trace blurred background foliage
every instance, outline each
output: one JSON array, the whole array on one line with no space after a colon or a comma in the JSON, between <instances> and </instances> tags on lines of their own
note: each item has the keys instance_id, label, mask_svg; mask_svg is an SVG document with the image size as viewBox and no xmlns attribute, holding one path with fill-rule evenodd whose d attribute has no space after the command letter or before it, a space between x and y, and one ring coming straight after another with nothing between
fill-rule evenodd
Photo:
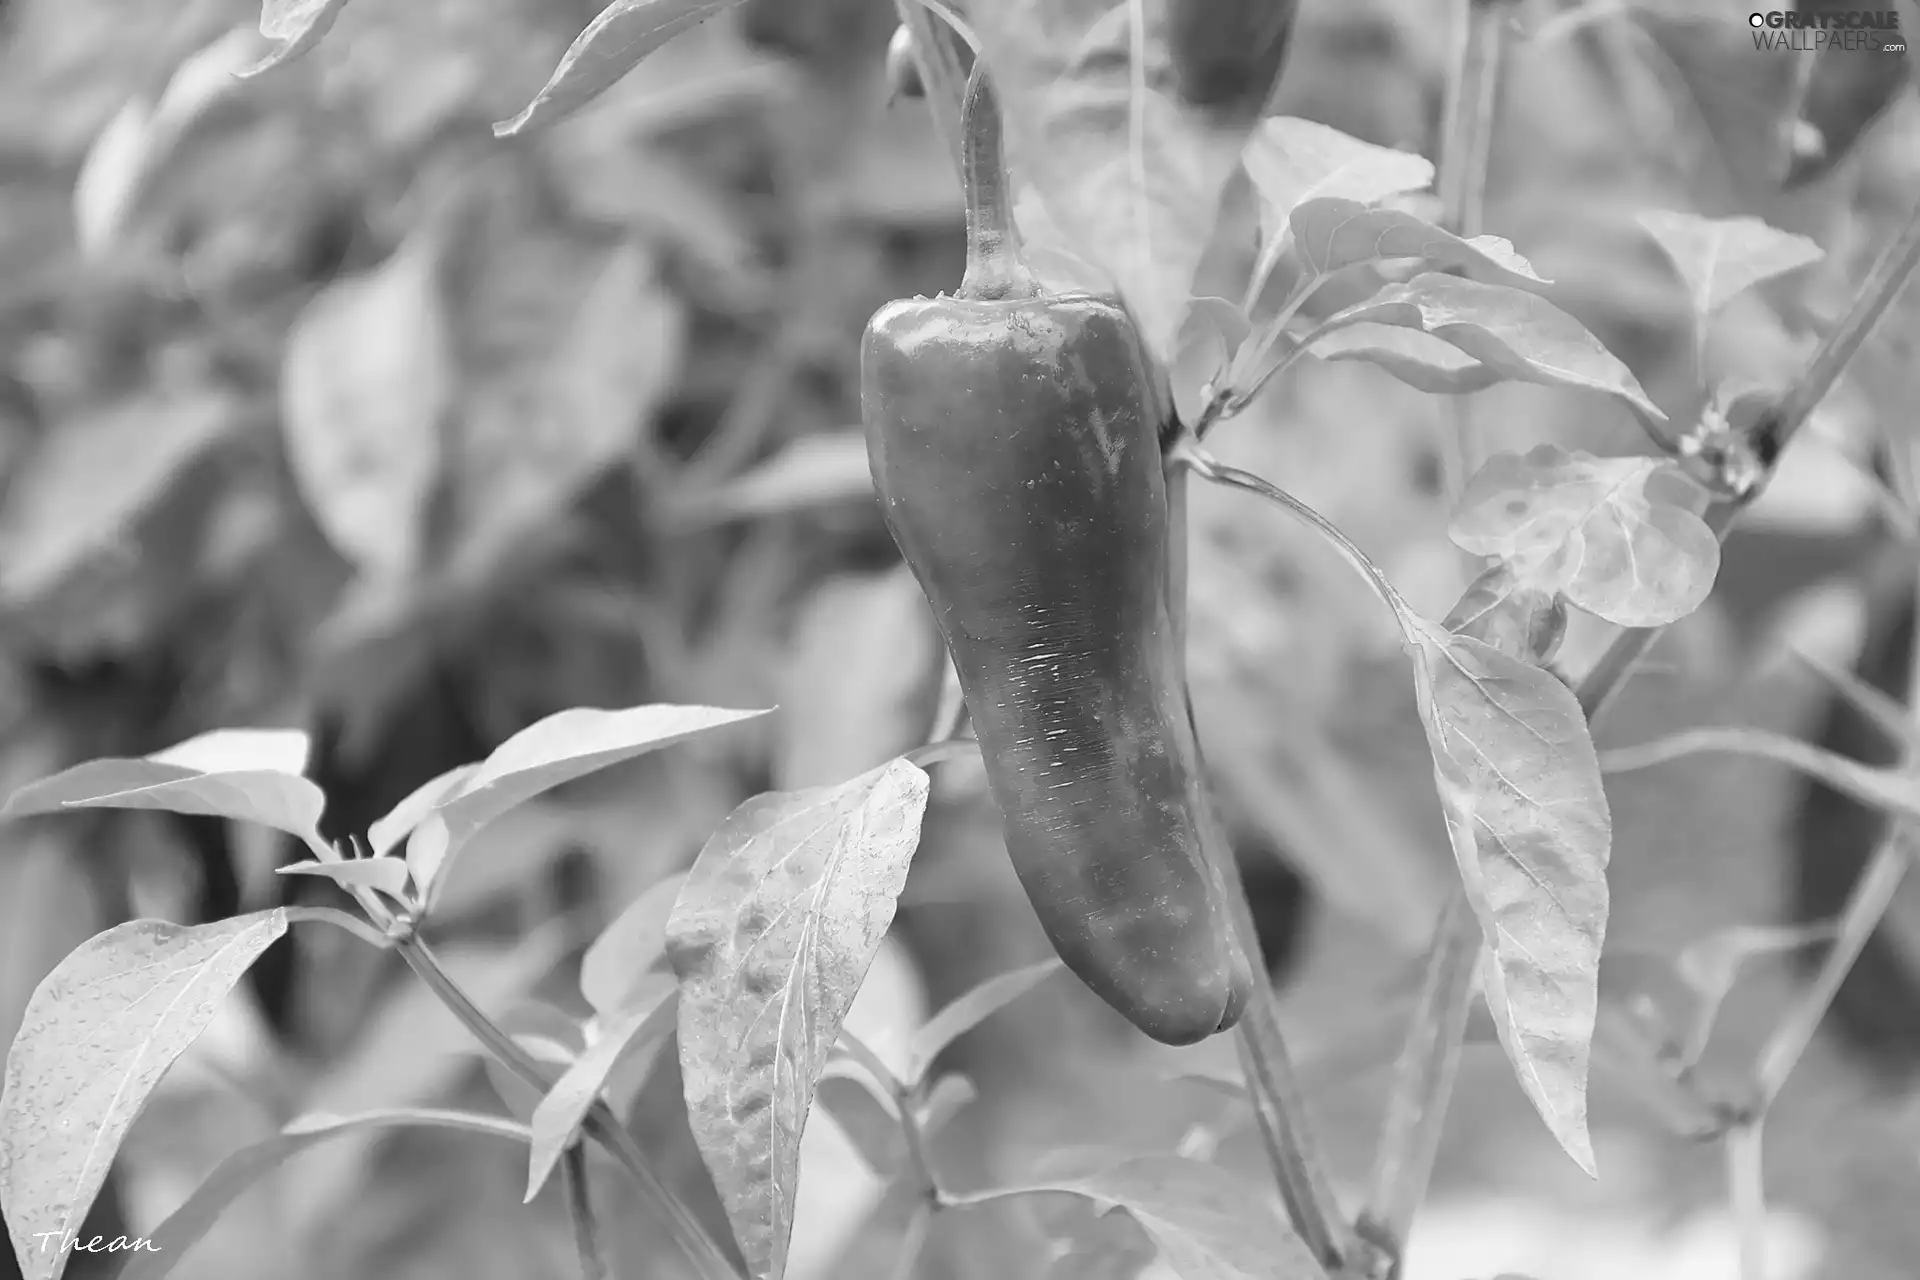
<instances>
[{"instance_id":1,"label":"blurred background foliage","mask_svg":"<svg viewBox=\"0 0 1920 1280\"><path fill-rule=\"evenodd\" d=\"M880 66L895 15L887 0L751 0L681 37L581 115L534 139L494 140L599 6L591 0L355 0L312 55L248 83L229 74L260 56L256 0L0 0L0 789L91 756L143 754L218 725L299 725L313 732L332 836L358 831L416 785L561 707L675 701L783 708L771 732L651 756L514 813L462 860L437 937L478 1002L527 1034L578 1034L530 1002L565 999L581 946L643 888L686 863L728 808L755 791L840 781L918 741L937 696L938 638L872 507L858 428L857 333L880 302L953 286L963 257L956 183L921 105L888 103ZM1819 240L1830 256L1734 314L1706 351L1715 368L1780 384L1920 191L1920 112L1900 72L1824 71L1749 47L1743 8L1697 0L1600 16L1531 3L1504 91L1487 214L1681 422L1697 382L1680 287L1632 220L1647 205L1756 215ZM1192 666L1201 723L1341 1175L1363 1174L1392 1034L1450 868L1403 662L1387 620L1320 545L1239 494L1194 493ZM1783 646L1902 668L1911 636L1887 632L1914 575L1866 468L1910 433L1920 301L1909 294L1726 555L1722 592L1664 641L1600 738L1621 743L1714 718L1818 734L1827 705ZM504 1105L460 1030L402 971L328 930L279 943L137 1126L89 1229L137 1232L169 1213L218 1158L299 1113L447 1101ZM1432 1210L1415 1239L1411 1280L1529 1271L1546 1280L1734 1273L1714 1159L1669 1138L1597 1068L1594 1117L1603 1178L1589 1186L1557 1154L1498 1060L1471 1047ZM315 1150L256 1188L186 1264L190 1276L566 1276L574 1264L553 1192L521 1210L518 1154L474 1139L405 1133ZM1920 1132L1910 1069L1920 1058L1920 898L1902 902L1768 1131L1782 1277L1911 1275ZM1840 814L1808 824L1799 782L1760 762L1711 758L1616 780L1613 952L1667 954L1713 928L1831 913L1869 840ZM1222 1050L1156 1051L1069 982L1049 982L955 1051L981 1091L936 1147L955 1186L1016 1175L1052 1148L1092 1139L1201 1149L1256 1170L1252 1141L1221 1098L1168 1075ZM333 890L272 875L291 849L208 820L106 812L0 831L0 1040L47 969L88 934L136 914L194 920ZM1220 435L1221 455L1270 476L1339 522L1434 617L1467 580L1445 537L1439 440L1451 408L1361 366L1311 363ZM914 1020L985 976L1045 954L977 774L943 773L898 926L850 1025L894 1053ZM1431 155L1451 34L1431 0L1307 0L1274 110ZM1044 1204L942 1216L920 1274L935 1277L1130 1276L1149 1255L1116 1221L1064 1218ZM794 1276L881 1275L907 1212L858 1161L846 1115L811 1125ZM1617 409L1562 392L1506 386L1471 400L1490 449L1551 440L1608 454L1653 448ZM666 1057L633 1102L643 1144L718 1225ZM1197 291L1238 297L1257 219L1239 183ZM1775 963L1737 992L1715 1054L1750 1048L1795 972ZM681 1274L629 1205L610 1209L627 1275Z\"/></svg>"}]
</instances>

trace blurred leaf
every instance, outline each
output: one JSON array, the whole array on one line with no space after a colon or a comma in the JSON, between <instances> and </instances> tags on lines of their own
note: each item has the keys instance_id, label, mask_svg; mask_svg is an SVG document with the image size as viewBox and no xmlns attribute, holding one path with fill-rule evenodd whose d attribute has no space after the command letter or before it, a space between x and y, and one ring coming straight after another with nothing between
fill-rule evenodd
<instances>
[{"instance_id":1,"label":"blurred leaf","mask_svg":"<svg viewBox=\"0 0 1920 1280\"><path fill-rule=\"evenodd\" d=\"M1313 356L1329 361L1358 360L1374 364L1413 388L1435 394L1464 394L1481 390L1505 380L1503 373L1433 335L1392 325L1363 322L1347 325L1315 338L1310 349Z\"/></svg>"},{"instance_id":2,"label":"blurred leaf","mask_svg":"<svg viewBox=\"0 0 1920 1280\"><path fill-rule=\"evenodd\" d=\"M1251 331L1250 321L1243 310L1232 302L1216 297L1195 297L1189 301L1177 335L1169 374L1178 412L1183 422L1196 422L1204 408L1203 392L1220 381Z\"/></svg>"},{"instance_id":3,"label":"blurred leaf","mask_svg":"<svg viewBox=\"0 0 1920 1280\"><path fill-rule=\"evenodd\" d=\"M1696 512L1702 496L1669 459L1642 457L1598 457L1542 443L1526 454L1498 453L1486 461L1468 483L1454 511L1448 532L1457 544L1471 553L1504 558L1527 586L1564 593L1571 604L1626 628L1664 626L1694 611L1710 593L1720 560L1718 539Z\"/></svg>"},{"instance_id":4,"label":"blurred leaf","mask_svg":"<svg viewBox=\"0 0 1920 1280\"><path fill-rule=\"evenodd\" d=\"M1486 1000L1521 1085L1559 1142L1582 1168L1592 1175L1593 1157L1586 1121L1587 1069L1608 903L1606 870L1612 825L1598 763L1579 702L1555 676L1476 640L1449 634L1405 613L1414 660L1415 683L1450 841L1489 948L1483 968Z\"/></svg>"},{"instance_id":5,"label":"blurred leaf","mask_svg":"<svg viewBox=\"0 0 1920 1280\"><path fill-rule=\"evenodd\" d=\"M455 501L462 543L456 557L483 564L516 550L566 509L580 487L630 451L669 390L682 358L687 318L677 300L660 286L650 254L632 241L608 253L584 253L571 244L549 245L543 250L516 240L487 278L491 287L510 296L485 295L492 324L509 326L509 347L478 350L461 417Z\"/></svg>"},{"instance_id":6,"label":"blurred leaf","mask_svg":"<svg viewBox=\"0 0 1920 1280\"><path fill-rule=\"evenodd\" d=\"M1389 285L1371 298L1337 313L1320 327L1330 332L1362 321L1402 326L1437 336L1509 378L1548 385L1594 390L1615 396L1658 422L1666 417L1649 399L1630 370L1575 319L1532 292L1428 272L1406 283Z\"/></svg>"},{"instance_id":7,"label":"blurred leaf","mask_svg":"<svg viewBox=\"0 0 1920 1280\"><path fill-rule=\"evenodd\" d=\"M128 527L170 489L172 482L192 460L242 424L247 412L238 398L200 388L185 396L149 392L53 426L9 483L0 513L0 603L27 601L50 590L80 567L83 560L127 533Z\"/></svg>"},{"instance_id":8,"label":"blurred leaf","mask_svg":"<svg viewBox=\"0 0 1920 1280\"><path fill-rule=\"evenodd\" d=\"M1160 10L1114 0L984 0L967 8L1003 103L1016 170L1039 188L1051 217L1070 238L1074 249L1093 259L1111 275L1136 319L1150 353L1168 361L1201 257L1214 232L1222 190L1236 168L1253 116L1224 120L1185 108L1174 95ZM1135 65L1135 50L1144 50L1148 65Z\"/></svg>"},{"instance_id":9,"label":"blurred leaf","mask_svg":"<svg viewBox=\"0 0 1920 1280\"><path fill-rule=\"evenodd\" d=\"M520 805L483 826L463 848L456 864L441 876L433 907L442 920L498 904L503 899L520 901L565 854L589 844L576 810L572 805L534 800Z\"/></svg>"},{"instance_id":10,"label":"blurred leaf","mask_svg":"<svg viewBox=\"0 0 1920 1280\"><path fill-rule=\"evenodd\" d=\"M481 827L522 802L562 784L689 737L768 714L762 711L655 705L616 710L574 708L551 715L511 737L487 757L457 791L441 800L409 842L406 858L423 895L431 902L434 882L445 864Z\"/></svg>"},{"instance_id":11,"label":"blurred leaf","mask_svg":"<svg viewBox=\"0 0 1920 1280\"><path fill-rule=\"evenodd\" d=\"M725 521L766 518L838 503L871 499L873 491L863 431L851 430L809 434L799 438L765 460L719 486L677 501L674 515L681 524L696 526Z\"/></svg>"},{"instance_id":12,"label":"blurred leaf","mask_svg":"<svg viewBox=\"0 0 1920 1280\"><path fill-rule=\"evenodd\" d=\"M1692 214L1651 208L1637 213L1637 220L1657 242L1686 284L1696 322L1703 323L1735 296L1764 281L1819 261L1825 253L1813 240L1778 229L1755 217L1707 218Z\"/></svg>"},{"instance_id":13,"label":"blurred leaf","mask_svg":"<svg viewBox=\"0 0 1920 1280\"><path fill-rule=\"evenodd\" d=\"M612 0L572 44L545 85L517 117L493 125L496 136L511 136L537 124L545 126L573 113L614 84L651 53L687 29L731 7L738 0Z\"/></svg>"},{"instance_id":14,"label":"blurred leaf","mask_svg":"<svg viewBox=\"0 0 1920 1280\"><path fill-rule=\"evenodd\" d=\"M1633 82L1625 86L1630 99L1639 98L1639 105L1668 107L1645 122L1646 143L1671 153L1668 161L1697 181L1700 170L1721 169L1740 192L1750 195L1776 190L1790 163L1795 79L1799 76L1796 57L1756 56L1750 30L1737 9L1708 4L1635 4L1624 7L1630 19L1622 28L1642 36L1628 48L1665 91L1666 102Z\"/></svg>"},{"instance_id":15,"label":"blurred leaf","mask_svg":"<svg viewBox=\"0 0 1920 1280\"><path fill-rule=\"evenodd\" d=\"M207 1234L224 1210L294 1156L341 1133L357 1130L415 1126L437 1127L527 1141L525 1127L507 1119L462 1111L404 1108L339 1116L312 1113L294 1119L278 1133L227 1155L200 1183L186 1201L145 1237L147 1247L133 1254L115 1280L161 1280L172 1273L192 1247Z\"/></svg>"},{"instance_id":16,"label":"blurred leaf","mask_svg":"<svg viewBox=\"0 0 1920 1280\"><path fill-rule=\"evenodd\" d=\"M379 578L405 579L420 565L426 505L440 472L442 424L455 395L452 346L438 280L439 236L419 232L370 274L335 282L310 301L288 335L281 382L282 414L289 464L306 502L332 543L362 571Z\"/></svg>"},{"instance_id":17,"label":"blurred leaf","mask_svg":"<svg viewBox=\"0 0 1920 1280\"><path fill-rule=\"evenodd\" d=\"M334 24L348 0L263 0L259 32L276 46L262 61L239 73L244 78L255 76L302 55L312 49Z\"/></svg>"},{"instance_id":18,"label":"blurred leaf","mask_svg":"<svg viewBox=\"0 0 1920 1280\"><path fill-rule=\"evenodd\" d=\"M788 790L836 783L871 769L924 741L933 709L934 684L942 651L930 610L912 573L902 563L881 574L841 575L824 580L802 606L780 679L778 737L771 771L774 788Z\"/></svg>"},{"instance_id":19,"label":"blurred leaf","mask_svg":"<svg viewBox=\"0 0 1920 1280\"><path fill-rule=\"evenodd\" d=\"M898 759L838 787L756 796L735 810L706 844L687 879L669 925L668 955L681 982L680 1053L691 1127L754 1276L762 1279L782 1274L789 1243L801 1137L819 1073L892 918L920 832L928 791L927 776Z\"/></svg>"},{"instance_id":20,"label":"blurred leaf","mask_svg":"<svg viewBox=\"0 0 1920 1280\"><path fill-rule=\"evenodd\" d=\"M399 903L406 904L410 879L406 863L397 857L351 858L340 861L305 861L278 868L280 874L295 874L310 875L332 880L344 887L363 887L377 890Z\"/></svg>"},{"instance_id":21,"label":"blurred leaf","mask_svg":"<svg viewBox=\"0 0 1920 1280\"><path fill-rule=\"evenodd\" d=\"M914 1035L905 1082L912 1086L922 1080L938 1056L951 1044L994 1013L1007 1006L1064 966L1057 956L1046 960L996 975L974 986L943 1008Z\"/></svg>"},{"instance_id":22,"label":"blurred leaf","mask_svg":"<svg viewBox=\"0 0 1920 1280\"><path fill-rule=\"evenodd\" d=\"M684 874L674 874L655 883L624 909L589 946L582 959L580 983L582 993L601 1018L612 1018L631 1008L633 999L645 990L648 973L664 960L669 918L686 878Z\"/></svg>"},{"instance_id":23,"label":"blurred leaf","mask_svg":"<svg viewBox=\"0 0 1920 1280\"><path fill-rule=\"evenodd\" d=\"M261 40L251 29L238 26L186 59L174 73L156 102L135 98L124 105L95 140L75 180L73 195L76 238L84 256L97 258L114 244L155 174L164 167L209 108L238 89L236 75L257 56Z\"/></svg>"},{"instance_id":24,"label":"blurred leaf","mask_svg":"<svg viewBox=\"0 0 1920 1280\"><path fill-rule=\"evenodd\" d=\"M42 1232L64 1241L78 1230L102 1185L121 1142L161 1077L207 1027L234 986L265 949L287 931L287 915L278 909L199 926L182 927L154 920L133 920L98 935L69 955L35 990L7 1060L4 1091L0 1091L0 1198L25 1280L53 1280L63 1273L71 1253L43 1247Z\"/></svg>"},{"instance_id":25,"label":"blurred leaf","mask_svg":"<svg viewBox=\"0 0 1920 1280\"><path fill-rule=\"evenodd\" d=\"M1460 268L1491 275L1497 282L1522 288L1546 283L1508 241L1490 234L1463 239L1398 209L1370 207L1360 200L1322 196L1295 205L1289 216L1296 252L1309 271L1322 277L1351 266L1397 258L1417 258L1435 269Z\"/></svg>"},{"instance_id":26,"label":"blurred leaf","mask_svg":"<svg viewBox=\"0 0 1920 1280\"><path fill-rule=\"evenodd\" d=\"M678 990L672 979L661 974L648 987L645 995L608 1021L585 1050L548 1092L534 1113L530 1127L529 1173L525 1200L532 1201L572 1140L612 1071L640 1056L650 1064L674 1030Z\"/></svg>"},{"instance_id":27,"label":"blurred leaf","mask_svg":"<svg viewBox=\"0 0 1920 1280\"><path fill-rule=\"evenodd\" d=\"M326 800L318 787L307 779L275 768L229 769L207 772L156 757L140 759L104 759L83 763L18 790L0 809L0 820L83 807L155 810L256 822L295 835L317 851L327 848L316 827ZM197 741L172 750L198 756ZM282 753L270 742L268 756ZM206 752L210 764L220 751ZM267 740L281 736L269 731Z\"/></svg>"},{"instance_id":28,"label":"blurred leaf","mask_svg":"<svg viewBox=\"0 0 1920 1280\"><path fill-rule=\"evenodd\" d=\"M1688 1043L1682 1048L1688 1062L1696 1062L1703 1053L1720 1009L1749 961L1789 953L1815 944L1833 941L1840 935L1836 921L1789 925L1740 925L1717 930L1686 945L1674 960L1674 970L1696 994L1699 1004L1692 1020Z\"/></svg>"},{"instance_id":29,"label":"blurred leaf","mask_svg":"<svg viewBox=\"0 0 1920 1280\"><path fill-rule=\"evenodd\" d=\"M1496 560L1471 583L1442 624L1450 632L1478 640L1508 656L1538 665L1550 662L1566 632L1567 614L1564 599L1554 590L1543 590L1518 580L1509 561Z\"/></svg>"},{"instance_id":30,"label":"blurred leaf","mask_svg":"<svg viewBox=\"0 0 1920 1280\"><path fill-rule=\"evenodd\" d=\"M993 1196L1058 1192L1084 1197L1105 1211L1120 1210L1136 1221L1158 1248L1162 1262L1177 1280L1325 1280L1325 1273L1288 1224L1260 1182L1216 1166L1171 1155L1120 1155L1113 1163L1075 1177L1052 1179L997 1193Z\"/></svg>"},{"instance_id":31,"label":"blurred leaf","mask_svg":"<svg viewBox=\"0 0 1920 1280\"><path fill-rule=\"evenodd\" d=\"M455 767L422 784L369 827L366 833L368 846L377 857L386 855L413 831L435 807L461 787L480 766L476 763Z\"/></svg>"},{"instance_id":32,"label":"blurred leaf","mask_svg":"<svg viewBox=\"0 0 1920 1280\"><path fill-rule=\"evenodd\" d=\"M817 1083L816 1105L825 1109L873 1173L887 1181L902 1176L909 1158L893 1100L884 1097L865 1071L837 1073L830 1068ZM914 1111L924 1137L930 1138L938 1134L962 1108L978 1098L972 1082L962 1074L951 1074L941 1078Z\"/></svg>"},{"instance_id":33,"label":"blurred leaf","mask_svg":"<svg viewBox=\"0 0 1920 1280\"><path fill-rule=\"evenodd\" d=\"M548 1078L556 1081L586 1048L584 1025L555 1007L532 997L513 1005L496 1019L497 1025L536 1062L552 1069ZM470 1055L480 1060L483 1072L494 1093L517 1119L529 1124L545 1095L485 1050L475 1044Z\"/></svg>"},{"instance_id":34,"label":"blurred leaf","mask_svg":"<svg viewBox=\"0 0 1920 1280\"><path fill-rule=\"evenodd\" d=\"M1301 203L1316 198L1337 198L1370 205L1389 196L1424 188L1434 180L1433 164L1421 156L1364 142L1323 124L1290 116L1265 119L1248 139L1241 159L1259 196L1262 243L1253 279L1265 279L1290 242L1290 214Z\"/></svg>"}]
</instances>

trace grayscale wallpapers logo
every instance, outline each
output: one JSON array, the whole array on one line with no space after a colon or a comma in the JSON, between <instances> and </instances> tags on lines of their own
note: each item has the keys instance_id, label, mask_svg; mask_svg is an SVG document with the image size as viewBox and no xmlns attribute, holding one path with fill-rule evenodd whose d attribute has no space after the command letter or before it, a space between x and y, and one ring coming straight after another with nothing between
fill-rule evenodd
<instances>
[{"instance_id":1,"label":"grayscale wallpapers logo","mask_svg":"<svg viewBox=\"0 0 1920 1280\"><path fill-rule=\"evenodd\" d=\"M1899 25L1899 11L1852 10L1811 13L1774 10L1749 14L1755 50L1809 52L1904 52L1906 47Z\"/></svg>"}]
</instances>

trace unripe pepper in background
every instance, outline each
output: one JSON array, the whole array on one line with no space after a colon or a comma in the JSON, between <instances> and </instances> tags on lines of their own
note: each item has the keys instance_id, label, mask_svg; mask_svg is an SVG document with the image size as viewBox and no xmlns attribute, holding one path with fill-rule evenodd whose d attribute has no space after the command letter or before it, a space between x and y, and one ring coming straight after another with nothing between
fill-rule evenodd
<instances>
[{"instance_id":1,"label":"unripe pepper in background","mask_svg":"<svg viewBox=\"0 0 1920 1280\"><path fill-rule=\"evenodd\" d=\"M957 293L889 303L869 323L862 350L863 411L871 471L889 529L932 606L962 684L1014 866L1047 933L1068 967L1148 1036L1171 1045L1194 1042L1233 1025L1252 991L1252 965L1238 944L1208 851L1225 838L1200 769L1170 581L1171 532L1152 370L1130 317L1118 302L1089 294L1044 294L1021 265L1001 151L999 108L982 69L975 67L964 110L969 263Z\"/></svg>"},{"instance_id":2,"label":"unripe pepper in background","mask_svg":"<svg viewBox=\"0 0 1920 1280\"><path fill-rule=\"evenodd\" d=\"M1179 96L1194 107L1223 110L1252 120L1274 91L1289 42L1298 0L1169 0L1167 36Z\"/></svg>"}]
</instances>

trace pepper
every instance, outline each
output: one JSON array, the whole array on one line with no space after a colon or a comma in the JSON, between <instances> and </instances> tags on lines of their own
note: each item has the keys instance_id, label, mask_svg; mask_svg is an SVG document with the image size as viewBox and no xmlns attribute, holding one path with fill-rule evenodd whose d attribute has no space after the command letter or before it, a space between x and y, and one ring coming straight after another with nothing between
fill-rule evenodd
<instances>
[{"instance_id":1,"label":"pepper","mask_svg":"<svg viewBox=\"0 0 1920 1280\"><path fill-rule=\"evenodd\" d=\"M969 260L956 294L897 301L876 312L865 333L861 359L863 414L871 471L888 528L930 603L958 673L1014 867L1041 922L1067 967L1143 1032L1167 1044L1188 1044L1234 1025L1252 991L1252 967L1234 935L1210 850L1226 839L1200 768L1170 581L1171 527L1159 437L1161 399L1143 346L1124 306L1106 296L1044 293L1022 265L1002 159L999 108L982 67L975 65L963 109Z\"/></svg>"},{"instance_id":2,"label":"pepper","mask_svg":"<svg viewBox=\"0 0 1920 1280\"><path fill-rule=\"evenodd\" d=\"M888 45L885 62L885 73L891 99L921 100L926 96L925 86L915 54L911 30L906 25L897 27Z\"/></svg>"},{"instance_id":3,"label":"pepper","mask_svg":"<svg viewBox=\"0 0 1920 1280\"><path fill-rule=\"evenodd\" d=\"M1274 90L1287 50L1296 9L1296 0L1171 0L1168 12L1167 41L1179 96L1190 105L1252 119L1260 114Z\"/></svg>"}]
</instances>

